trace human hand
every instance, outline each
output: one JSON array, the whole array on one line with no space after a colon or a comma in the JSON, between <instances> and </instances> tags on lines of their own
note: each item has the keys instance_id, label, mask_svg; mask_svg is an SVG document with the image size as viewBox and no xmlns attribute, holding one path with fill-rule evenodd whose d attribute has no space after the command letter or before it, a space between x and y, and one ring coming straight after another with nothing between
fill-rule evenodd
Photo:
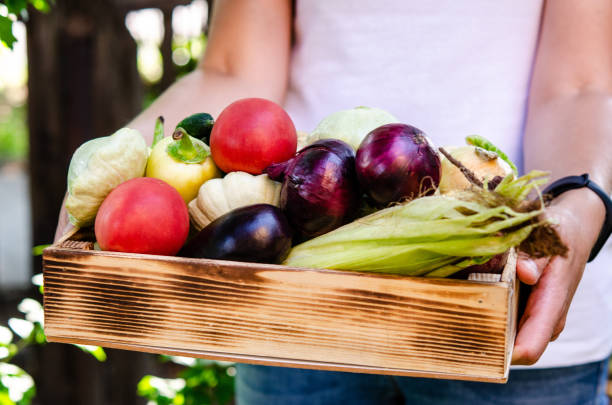
<instances>
[{"instance_id":1,"label":"human hand","mask_svg":"<svg viewBox=\"0 0 612 405\"><path fill-rule=\"evenodd\" d=\"M517 276L522 282L533 286L523 315L519 323L512 360L513 364L529 365L534 363L539 359L549 342L555 340L563 330L568 310L591 250L600 232L605 216L605 209L599 197L589 189L580 189L565 193L553 201L547 211L547 216L555 220L560 237L568 247L568 252L565 258L557 256L550 258L533 259L521 253L517 263Z\"/></svg>"},{"instance_id":2,"label":"human hand","mask_svg":"<svg viewBox=\"0 0 612 405\"><path fill-rule=\"evenodd\" d=\"M66 197L65 197L61 207L58 220L58 224L56 228L54 239L54 243L56 243L65 235L70 231L74 229L74 226L70 223L67 211L65 207L65 203Z\"/></svg>"}]
</instances>

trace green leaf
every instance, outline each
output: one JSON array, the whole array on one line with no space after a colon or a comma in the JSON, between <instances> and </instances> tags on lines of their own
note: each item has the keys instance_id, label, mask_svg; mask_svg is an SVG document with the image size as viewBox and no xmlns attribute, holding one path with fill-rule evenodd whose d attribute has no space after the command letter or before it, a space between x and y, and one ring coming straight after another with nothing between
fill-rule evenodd
<instances>
[{"instance_id":1,"label":"green leaf","mask_svg":"<svg viewBox=\"0 0 612 405\"><path fill-rule=\"evenodd\" d=\"M467 143L474 146L479 147L488 151L494 152L511 167L515 175L518 175L518 170L516 166L503 151L496 146L487 139L481 136L477 135L471 135L466 138Z\"/></svg>"},{"instance_id":2,"label":"green leaf","mask_svg":"<svg viewBox=\"0 0 612 405\"><path fill-rule=\"evenodd\" d=\"M15 405L15 401L14 403L10 398L8 394L8 389L0 385L0 405Z\"/></svg>"},{"instance_id":3,"label":"green leaf","mask_svg":"<svg viewBox=\"0 0 612 405\"><path fill-rule=\"evenodd\" d=\"M37 10L41 12L46 13L50 11L50 6L48 2L44 0L29 0L28 2Z\"/></svg>"},{"instance_id":4,"label":"green leaf","mask_svg":"<svg viewBox=\"0 0 612 405\"><path fill-rule=\"evenodd\" d=\"M150 404L163 405L191 405L226 404L230 402L234 396L234 380L235 370L233 366L226 366L234 363L224 362L223 366L218 362L196 359L192 361L180 357L170 356L160 356L162 361L172 361L178 364L186 363L191 364L180 371L177 379L164 379L149 375L142 378L138 385L138 394L148 400Z\"/></svg>"},{"instance_id":5,"label":"green leaf","mask_svg":"<svg viewBox=\"0 0 612 405\"><path fill-rule=\"evenodd\" d=\"M154 135L151 147L154 147L160 140L164 138L164 120L163 116L159 116L156 121L154 131Z\"/></svg>"},{"instance_id":6,"label":"green leaf","mask_svg":"<svg viewBox=\"0 0 612 405\"><path fill-rule=\"evenodd\" d=\"M13 35L12 28L13 21L9 18L4 16L0 16L0 41L11 50L13 49L13 45L17 38Z\"/></svg>"},{"instance_id":7,"label":"green leaf","mask_svg":"<svg viewBox=\"0 0 612 405\"><path fill-rule=\"evenodd\" d=\"M103 362L107 360L107 356L103 348L96 346L82 345L78 345L78 344L74 346L78 347L85 352L90 354L96 358L99 362Z\"/></svg>"},{"instance_id":8,"label":"green leaf","mask_svg":"<svg viewBox=\"0 0 612 405\"><path fill-rule=\"evenodd\" d=\"M179 393L173 398L172 403L172 405L184 405L185 403L185 395L181 393Z\"/></svg>"},{"instance_id":9,"label":"green leaf","mask_svg":"<svg viewBox=\"0 0 612 405\"><path fill-rule=\"evenodd\" d=\"M27 1L25 0L5 0L4 2L8 9L9 13L19 16L21 14L22 10L26 9L27 5Z\"/></svg>"},{"instance_id":10,"label":"green leaf","mask_svg":"<svg viewBox=\"0 0 612 405\"><path fill-rule=\"evenodd\" d=\"M184 388L185 384L184 380L180 379L164 379L151 375L147 375L141 379L137 386L137 391L139 395L158 405L171 405L178 392Z\"/></svg>"},{"instance_id":11,"label":"green leaf","mask_svg":"<svg viewBox=\"0 0 612 405\"><path fill-rule=\"evenodd\" d=\"M0 355L0 359L4 359L5 361L9 361L6 359L10 359L9 360L16 355L19 350L18 346L16 344L12 343L10 344L5 348L3 348L8 350L8 354L6 354L6 350L3 355ZM0 348L0 349L4 349L2 348Z\"/></svg>"},{"instance_id":12,"label":"green leaf","mask_svg":"<svg viewBox=\"0 0 612 405\"><path fill-rule=\"evenodd\" d=\"M32 377L22 369L10 363L0 363L0 405L8 404L23 405L27 405L31 403L31 401L35 394L35 386Z\"/></svg>"},{"instance_id":13,"label":"green leaf","mask_svg":"<svg viewBox=\"0 0 612 405\"><path fill-rule=\"evenodd\" d=\"M150 382L152 376L150 375L145 375L145 376L141 378L137 385L137 389L138 395L146 397L147 399L151 399L150 396L154 393L155 389L152 387Z\"/></svg>"},{"instance_id":14,"label":"green leaf","mask_svg":"<svg viewBox=\"0 0 612 405\"><path fill-rule=\"evenodd\" d=\"M42 327L40 324L35 324L34 338L34 342L37 344L42 344L46 343L47 340Z\"/></svg>"},{"instance_id":15,"label":"green leaf","mask_svg":"<svg viewBox=\"0 0 612 405\"><path fill-rule=\"evenodd\" d=\"M32 250L32 255L35 256L39 256L43 254L43 250L48 247L52 245L50 244L41 244L43 245L38 245L33 247Z\"/></svg>"}]
</instances>

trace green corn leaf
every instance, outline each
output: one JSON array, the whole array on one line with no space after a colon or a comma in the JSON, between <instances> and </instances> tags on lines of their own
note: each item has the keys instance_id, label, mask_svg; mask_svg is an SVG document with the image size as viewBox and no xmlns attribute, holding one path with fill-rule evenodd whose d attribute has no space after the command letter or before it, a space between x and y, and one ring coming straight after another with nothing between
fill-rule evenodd
<instances>
[{"instance_id":1,"label":"green corn leaf","mask_svg":"<svg viewBox=\"0 0 612 405\"><path fill-rule=\"evenodd\" d=\"M490 258L520 244L529 236L535 227L542 225L537 217L544 212L542 208L526 212L517 211L503 202L517 205L541 182L542 172L533 172L518 179L509 177L500 183L503 194L483 189L460 193L454 196L432 196L419 198L408 203L384 209L294 247L283 264L297 267L322 268L382 272L410 275L447 276L470 265L486 262Z\"/></svg>"}]
</instances>

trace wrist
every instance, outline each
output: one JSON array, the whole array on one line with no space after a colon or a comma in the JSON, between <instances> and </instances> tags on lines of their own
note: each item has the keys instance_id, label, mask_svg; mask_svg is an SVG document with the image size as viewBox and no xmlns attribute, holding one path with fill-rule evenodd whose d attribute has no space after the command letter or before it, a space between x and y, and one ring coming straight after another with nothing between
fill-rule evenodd
<instances>
[{"instance_id":1,"label":"wrist","mask_svg":"<svg viewBox=\"0 0 612 405\"><path fill-rule=\"evenodd\" d=\"M594 247L602 231L606 218L606 206L596 192L585 187L564 192L552 200L550 206L552 212L556 213L560 213L563 218L563 222L573 222L572 233L566 236L569 238L580 240L583 245Z\"/></svg>"}]
</instances>

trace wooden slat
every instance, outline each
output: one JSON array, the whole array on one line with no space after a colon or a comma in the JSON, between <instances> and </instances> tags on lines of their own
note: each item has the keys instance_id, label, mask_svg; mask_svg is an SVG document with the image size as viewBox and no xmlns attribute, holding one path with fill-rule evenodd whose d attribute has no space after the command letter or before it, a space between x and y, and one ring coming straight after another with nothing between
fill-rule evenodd
<instances>
[{"instance_id":1,"label":"wooden slat","mask_svg":"<svg viewBox=\"0 0 612 405\"><path fill-rule=\"evenodd\" d=\"M163 347L156 347L132 345L128 345L112 342L97 341L78 338L56 338L52 341L62 343L104 346L110 348L169 355L205 358L205 359L236 362L265 365L272 365L286 367L362 373L430 378L475 381L497 383L502 383L506 381L497 377L474 376L463 374L448 373L443 371L429 372L414 370L396 369L324 362L306 361L268 357L262 357L246 355L240 355L229 353L198 351L180 351Z\"/></svg>"},{"instance_id":2,"label":"wooden slat","mask_svg":"<svg viewBox=\"0 0 612 405\"><path fill-rule=\"evenodd\" d=\"M498 282L501 280L501 274L487 273L470 273L468 276L468 280L473 281Z\"/></svg>"},{"instance_id":3,"label":"wooden slat","mask_svg":"<svg viewBox=\"0 0 612 405\"><path fill-rule=\"evenodd\" d=\"M50 341L93 344L135 350L287 366L376 373L504 382L506 378L514 333L511 310L515 301L514 280L507 267L499 282L417 278L378 274L290 268L281 266L92 251L53 247L44 252L45 312L45 331Z\"/></svg>"},{"instance_id":4,"label":"wooden slat","mask_svg":"<svg viewBox=\"0 0 612 405\"><path fill-rule=\"evenodd\" d=\"M512 254L508 256L506 265L501 279L508 283L509 286L507 300L508 312L505 342L506 359L505 360L505 378L508 378L509 369L512 356L517 327L519 284L516 275L516 270L517 254Z\"/></svg>"},{"instance_id":5,"label":"wooden slat","mask_svg":"<svg viewBox=\"0 0 612 405\"><path fill-rule=\"evenodd\" d=\"M94 244L93 242L81 241L70 240L66 240L59 245L63 248L76 249L89 250L93 250L94 248Z\"/></svg>"}]
</instances>

